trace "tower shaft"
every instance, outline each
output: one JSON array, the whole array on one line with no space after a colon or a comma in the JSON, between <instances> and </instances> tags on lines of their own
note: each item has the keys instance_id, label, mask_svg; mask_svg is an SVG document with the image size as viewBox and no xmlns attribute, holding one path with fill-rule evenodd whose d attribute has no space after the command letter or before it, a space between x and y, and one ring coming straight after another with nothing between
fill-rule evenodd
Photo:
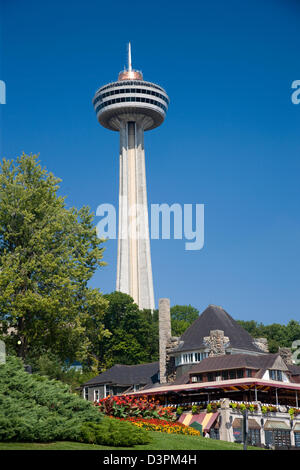
<instances>
[{"instance_id":1,"label":"tower shaft","mask_svg":"<svg viewBox=\"0 0 300 470\"><path fill-rule=\"evenodd\" d=\"M150 247L146 182L144 142L144 131L155 129L163 123L166 115L169 103L169 98L165 90L157 84L145 81L142 72L132 68L131 55L131 43L128 47L128 68L119 73L118 81L107 84L98 89L93 99L93 103L99 123L106 128L120 133L120 162L119 191L119 218L116 290L130 295L141 309L155 310Z\"/></svg>"},{"instance_id":2,"label":"tower shaft","mask_svg":"<svg viewBox=\"0 0 300 470\"><path fill-rule=\"evenodd\" d=\"M140 307L153 310L155 308L153 286L149 233L145 163L144 138L144 128L141 119L131 120L119 120L120 144L120 170L119 193L119 224L116 290L129 294Z\"/></svg>"}]
</instances>

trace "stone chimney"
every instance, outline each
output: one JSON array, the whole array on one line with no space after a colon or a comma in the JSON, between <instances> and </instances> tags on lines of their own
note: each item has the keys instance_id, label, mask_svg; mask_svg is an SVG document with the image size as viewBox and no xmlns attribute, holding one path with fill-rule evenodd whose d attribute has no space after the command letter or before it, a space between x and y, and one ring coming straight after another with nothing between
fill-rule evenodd
<instances>
[{"instance_id":1,"label":"stone chimney","mask_svg":"<svg viewBox=\"0 0 300 470\"><path fill-rule=\"evenodd\" d=\"M267 338L266 338L260 337L262 338L254 338L254 342L255 346L257 346L262 352L269 353L268 342Z\"/></svg>"},{"instance_id":2,"label":"stone chimney","mask_svg":"<svg viewBox=\"0 0 300 470\"><path fill-rule=\"evenodd\" d=\"M171 327L170 304L170 299L166 298L160 298L159 301L159 361L160 383L162 384L167 382L166 364L167 358L167 354L166 349L169 342L171 338Z\"/></svg>"},{"instance_id":3,"label":"stone chimney","mask_svg":"<svg viewBox=\"0 0 300 470\"><path fill-rule=\"evenodd\" d=\"M291 365L293 364L292 353L291 348L283 347L279 347L279 354L284 361L286 365Z\"/></svg>"},{"instance_id":4,"label":"stone chimney","mask_svg":"<svg viewBox=\"0 0 300 470\"><path fill-rule=\"evenodd\" d=\"M226 343L229 343L229 338L224 336L224 331L222 330L211 330L210 332L210 336L208 337L204 337L204 343L208 346L210 350L209 352L209 356L213 356L224 355L225 353L225 347Z\"/></svg>"}]
</instances>

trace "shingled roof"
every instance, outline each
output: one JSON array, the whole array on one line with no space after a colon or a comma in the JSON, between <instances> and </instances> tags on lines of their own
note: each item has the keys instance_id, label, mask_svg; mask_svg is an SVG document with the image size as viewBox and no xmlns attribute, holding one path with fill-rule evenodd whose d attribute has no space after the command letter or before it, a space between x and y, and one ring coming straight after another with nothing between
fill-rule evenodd
<instances>
[{"instance_id":1,"label":"shingled roof","mask_svg":"<svg viewBox=\"0 0 300 470\"><path fill-rule=\"evenodd\" d=\"M292 375L293 376L300 376L300 365L288 365L288 368Z\"/></svg>"},{"instance_id":2,"label":"shingled roof","mask_svg":"<svg viewBox=\"0 0 300 470\"><path fill-rule=\"evenodd\" d=\"M211 330L223 330L225 336L229 337L230 342L229 347L244 350L263 353L254 343L254 340L248 332L243 328L221 307L213 305L209 305L193 323L183 334L180 339L183 343L176 350L176 352L183 352L205 347L204 338L209 336Z\"/></svg>"},{"instance_id":3,"label":"shingled roof","mask_svg":"<svg viewBox=\"0 0 300 470\"><path fill-rule=\"evenodd\" d=\"M289 369L281 358L279 354L266 354L262 355L244 354L226 354L224 355L208 357L191 367L188 372L174 381L174 384L180 384L189 383L190 375L196 374L241 368L248 368L257 370L256 376L261 378L267 369L275 369L282 370L288 373Z\"/></svg>"},{"instance_id":4,"label":"shingled roof","mask_svg":"<svg viewBox=\"0 0 300 470\"><path fill-rule=\"evenodd\" d=\"M159 364L157 361L152 363L141 364L135 365L124 365L116 364L111 368L96 377L91 379L82 386L88 386L104 384L111 384L123 386L153 384L158 381Z\"/></svg>"},{"instance_id":5,"label":"shingled roof","mask_svg":"<svg viewBox=\"0 0 300 470\"><path fill-rule=\"evenodd\" d=\"M262 355L242 354L232 354L226 355L214 356L203 359L200 363L193 366L189 372L189 373L200 372L207 372L216 370L220 370L240 368L267 369L272 369L273 365L276 361L278 359L281 363L280 367L284 370L288 371L288 368L280 358L279 354L266 354Z\"/></svg>"}]
</instances>

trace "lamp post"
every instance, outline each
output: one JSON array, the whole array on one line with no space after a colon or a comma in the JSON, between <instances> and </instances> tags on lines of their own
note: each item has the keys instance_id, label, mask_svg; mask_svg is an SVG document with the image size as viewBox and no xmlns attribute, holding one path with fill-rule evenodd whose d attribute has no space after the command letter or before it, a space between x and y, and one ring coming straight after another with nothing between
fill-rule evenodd
<instances>
[{"instance_id":1,"label":"lamp post","mask_svg":"<svg viewBox=\"0 0 300 470\"><path fill-rule=\"evenodd\" d=\"M248 432L248 411L247 407L244 411L243 416L243 450L247 450L247 446Z\"/></svg>"}]
</instances>

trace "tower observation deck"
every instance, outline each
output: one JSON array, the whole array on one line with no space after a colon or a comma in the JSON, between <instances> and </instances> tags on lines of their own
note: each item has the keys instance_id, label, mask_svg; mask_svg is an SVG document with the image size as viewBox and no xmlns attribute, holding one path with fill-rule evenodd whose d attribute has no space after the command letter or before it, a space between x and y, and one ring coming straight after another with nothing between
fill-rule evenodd
<instances>
[{"instance_id":1,"label":"tower observation deck","mask_svg":"<svg viewBox=\"0 0 300 470\"><path fill-rule=\"evenodd\" d=\"M164 89L156 84L143 80L142 72L132 69L131 60L131 47L129 42L128 49L128 68L119 73L118 81L107 84L98 89L93 99L93 103L99 123L106 128L120 133L119 180L119 215L117 273L116 290L129 294L140 307L153 310L155 308L151 260L148 216L144 142L144 131L153 129L161 125L165 118L169 103L169 98Z\"/></svg>"}]
</instances>

